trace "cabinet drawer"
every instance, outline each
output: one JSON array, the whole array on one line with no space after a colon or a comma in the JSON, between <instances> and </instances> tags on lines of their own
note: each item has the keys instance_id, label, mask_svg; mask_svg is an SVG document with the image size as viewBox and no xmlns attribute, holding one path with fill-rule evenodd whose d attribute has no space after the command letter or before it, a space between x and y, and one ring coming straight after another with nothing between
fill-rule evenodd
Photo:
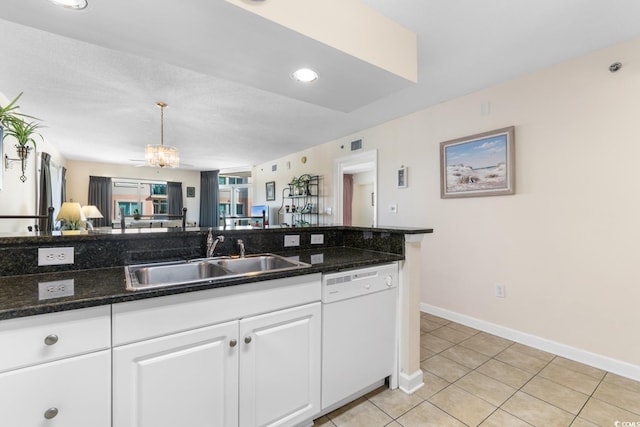
<instances>
[{"instance_id":1,"label":"cabinet drawer","mask_svg":"<svg viewBox=\"0 0 640 427\"><path fill-rule=\"evenodd\" d=\"M109 349L98 352L0 373L0 406L2 410L2 418L1 425L9 427L109 427L111 423L111 395L110 391L111 373L111 359Z\"/></svg>"},{"instance_id":2,"label":"cabinet drawer","mask_svg":"<svg viewBox=\"0 0 640 427\"><path fill-rule=\"evenodd\" d=\"M3 350L0 354L0 372L99 350L110 348L110 306L102 306L0 321L0 346Z\"/></svg>"}]
</instances>

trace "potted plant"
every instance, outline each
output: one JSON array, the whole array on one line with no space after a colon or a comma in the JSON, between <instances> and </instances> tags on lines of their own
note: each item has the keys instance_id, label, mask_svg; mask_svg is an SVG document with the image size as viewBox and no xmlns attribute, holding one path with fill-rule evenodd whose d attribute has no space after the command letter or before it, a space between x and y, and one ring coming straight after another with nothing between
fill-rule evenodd
<instances>
[{"instance_id":1,"label":"potted plant","mask_svg":"<svg viewBox=\"0 0 640 427\"><path fill-rule=\"evenodd\" d=\"M294 176L289 184L291 193L293 195L306 195L308 192L308 184L311 178L309 174L304 174L297 178Z\"/></svg>"},{"instance_id":2,"label":"potted plant","mask_svg":"<svg viewBox=\"0 0 640 427\"><path fill-rule=\"evenodd\" d=\"M18 151L18 154L21 159L26 157L31 149L29 144L33 145L34 150L36 147L36 142L34 137L37 136L44 141L44 140L40 134L36 132L42 125L36 120L29 122L17 116L12 116L7 119L7 125L4 131L4 138L9 135L14 137L17 142L16 147ZM27 154L23 157L22 152Z\"/></svg>"},{"instance_id":3,"label":"potted plant","mask_svg":"<svg viewBox=\"0 0 640 427\"><path fill-rule=\"evenodd\" d=\"M16 148L19 160L21 160L23 174L20 178L23 182L27 180L24 174L26 160L32 147L29 145L31 144L35 150L36 146L35 136L37 135L43 140L42 136L36 132L41 126L38 119L15 111L20 107L16 103L22 95L21 93L5 106L0 106L0 137L4 140L7 136L11 136L15 138L17 143ZM26 118L34 120L27 122Z\"/></svg>"}]
</instances>

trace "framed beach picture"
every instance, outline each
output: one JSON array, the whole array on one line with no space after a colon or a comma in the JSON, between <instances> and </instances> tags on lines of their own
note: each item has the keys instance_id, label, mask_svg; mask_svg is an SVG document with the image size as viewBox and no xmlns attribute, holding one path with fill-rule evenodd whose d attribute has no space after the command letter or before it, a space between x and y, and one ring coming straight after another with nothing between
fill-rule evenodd
<instances>
[{"instance_id":1,"label":"framed beach picture","mask_svg":"<svg viewBox=\"0 0 640 427\"><path fill-rule=\"evenodd\" d=\"M266 182L266 200L269 201L274 201L275 199L275 181L269 181L271 182Z\"/></svg>"},{"instance_id":2,"label":"framed beach picture","mask_svg":"<svg viewBox=\"0 0 640 427\"><path fill-rule=\"evenodd\" d=\"M512 126L496 130L440 143L441 185L441 198L475 197L484 196L510 195L515 193L515 128Z\"/></svg>"}]
</instances>

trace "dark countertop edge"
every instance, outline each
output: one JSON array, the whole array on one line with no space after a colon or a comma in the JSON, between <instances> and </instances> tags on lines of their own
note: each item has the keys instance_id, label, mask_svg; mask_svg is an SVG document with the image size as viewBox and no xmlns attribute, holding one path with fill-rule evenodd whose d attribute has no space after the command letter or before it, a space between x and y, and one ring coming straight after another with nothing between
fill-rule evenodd
<instances>
[{"instance_id":1,"label":"dark countertop edge","mask_svg":"<svg viewBox=\"0 0 640 427\"><path fill-rule=\"evenodd\" d=\"M176 235L197 232L204 233L208 231L208 227L192 227L187 229L177 228L150 228L126 229L124 233L117 229L109 230L105 232L91 231L85 234L69 235L61 235L60 231L52 234L44 233L16 233L4 235L0 235L0 245L40 242L60 241L61 238L65 241L80 240L93 240L109 238L128 239L137 238L142 235L146 238L163 238L168 233ZM257 232L304 232L330 229L335 230L360 231L382 233L413 234L429 234L434 232L432 228L386 226L372 227L332 226L286 227L273 226L264 229L258 228L233 228L213 227L214 232L236 233Z\"/></svg>"},{"instance_id":2,"label":"dark countertop edge","mask_svg":"<svg viewBox=\"0 0 640 427\"><path fill-rule=\"evenodd\" d=\"M125 290L121 293L74 300L62 299L34 305L30 305L17 308L0 309L0 321L37 315L105 305L117 303L206 290L211 289L245 284L288 277L318 273L335 272L404 260L404 255L382 252L360 249L375 256L368 259L353 260L327 266L317 265L298 270L291 270L280 272L266 273L248 277L241 277L217 280L212 283L197 283L135 291ZM39 275L46 280L56 279L59 274L67 276L88 271L90 270L74 270L62 272L30 274L26 276L37 279ZM283 256L288 257L313 252L315 250L304 250L295 252L290 251L278 253ZM101 271L110 271L124 269L120 266L92 270L97 274ZM6 276L6 279L23 277L25 276Z\"/></svg>"}]
</instances>

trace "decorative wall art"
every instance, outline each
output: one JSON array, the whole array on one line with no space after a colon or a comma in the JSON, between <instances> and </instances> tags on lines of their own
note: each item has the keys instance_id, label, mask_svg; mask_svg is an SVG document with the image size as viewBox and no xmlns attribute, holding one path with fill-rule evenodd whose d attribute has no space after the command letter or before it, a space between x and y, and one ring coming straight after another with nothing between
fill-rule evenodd
<instances>
[{"instance_id":1,"label":"decorative wall art","mask_svg":"<svg viewBox=\"0 0 640 427\"><path fill-rule=\"evenodd\" d=\"M441 198L475 197L484 196L510 195L515 193L515 126L508 127L440 143L441 185Z\"/></svg>"},{"instance_id":2,"label":"decorative wall art","mask_svg":"<svg viewBox=\"0 0 640 427\"><path fill-rule=\"evenodd\" d=\"M186 197L191 198L195 197L195 187L188 187L190 186L186 187Z\"/></svg>"},{"instance_id":3,"label":"decorative wall art","mask_svg":"<svg viewBox=\"0 0 640 427\"><path fill-rule=\"evenodd\" d=\"M266 185L266 200L269 201L274 201L275 199L275 181L269 181L271 182L266 182L265 187Z\"/></svg>"}]
</instances>

